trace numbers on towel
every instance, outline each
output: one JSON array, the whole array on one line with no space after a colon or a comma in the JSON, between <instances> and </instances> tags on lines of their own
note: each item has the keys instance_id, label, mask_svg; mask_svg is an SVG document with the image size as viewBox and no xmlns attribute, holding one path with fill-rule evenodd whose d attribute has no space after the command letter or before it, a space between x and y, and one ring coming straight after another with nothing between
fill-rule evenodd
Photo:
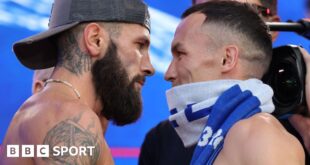
<instances>
[{"instance_id":1,"label":"numbers on towel","mask_svg":"<svg viewBox=\"0 0 310 165\"><path fill-rule=\"evenodd\" d=\"M212 145L215 150L216 148L220 143L220 141L221 143L223 139L222 132L223 132L222 129L220 129L214 134L213 135L213 131L211 127L207 126L203 131L199 141L198 144L198 146L203 147L207 145ZM209 142L210 137L211 139Z\"/></svg>"},{"instance_id":2,"label":"numbers on towel","mask_svg":"<svg viewBox=\"0 0 310 165\"><path fill-rule=\"evenodd\" d=\"M212 128L208 126L203 130L203 131L200 139L198 143L198 146L203 147L208 144L209 140L209 138L211 138L213 133Z\"/></svg>"}]
</instances>

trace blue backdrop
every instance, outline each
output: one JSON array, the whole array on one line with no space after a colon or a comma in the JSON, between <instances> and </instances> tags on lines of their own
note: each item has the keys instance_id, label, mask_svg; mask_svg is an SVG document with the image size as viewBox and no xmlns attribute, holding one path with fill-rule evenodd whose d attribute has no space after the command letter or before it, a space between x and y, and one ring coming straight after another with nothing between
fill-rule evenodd
<instances>
[{"instance_id":1,"label":"blue backdrop","mask_svg":"<svg viewBox=\"0 0 310 165\"><path fill-rule=\"evenodd\" d=\"M145 86L142 92L144 104L144 110L142 116L136 123L122 127L117 127L111 124L106 135L107 142L111 147L115 158L116 164L137 164L137 155L141 144L147 131L154 126L160 121L166 119L168 115L168 110L165 98L165 90L169 88L170 84L164 81L163 76L171 58L170 48L170 44L181 13L190 6L192 0L145 0L150 5L152 29L151 38L151 59L154 66L157 71L153 77L148 78ZM2 141L11 119L18 108L31 94L31 84L33 71L22 66L18 61L12 51L12 43L18 40L46 29L52 0L0 0L0 48L1 52L0 69L1 78L0 85L1 89L0 96L0 144ZM279 0L279 14L284 21L289 20L297 20L305 17L304 0L295 0L289 2L285 0ZM281 33L274 46L288 44L298 44L310 50L309 41L293 33Z\"/></svg>"}]
</instances>

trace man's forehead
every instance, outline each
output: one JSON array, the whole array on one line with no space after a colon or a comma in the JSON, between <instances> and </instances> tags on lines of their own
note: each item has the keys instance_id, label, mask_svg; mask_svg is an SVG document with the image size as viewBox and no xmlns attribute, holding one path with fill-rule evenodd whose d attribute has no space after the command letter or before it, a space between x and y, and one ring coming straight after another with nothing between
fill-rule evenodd
<instances>
[{"instance_id":1,"label":"man's forehead","mask_svg":"<svg viewBox=\"0 0 310 165\"><path fill-rule=\"evenodd\" d=\"M129 35L133 35L139 37L150 38L150 33L148 29L146 27L139 24L123 23L123 27L121 29L122 33L124 33L124 37L128 36Z\"/></svg>"},{"instance_id":2,"label":"man's forehead","mask_svg":"<svg viewBox=\"0 0 310 165\"><path fill-rule=\"evenodd\" d=\"M193 13L188 16L184 18L178 26L177 31L181 29L181 30L184 29L188 30L196 28L200 28L204 22L206 18L206 16L202 13L195 12L197 13Z\"/></svg>"},{"instance_id":3,"label":"man's forehead","mask_svg":"<svg viewBox=\"0 0 310 165\"><path fill-rule=\"evenodd\" d=\"M194 13L184 18L178 26L176 30L172 44L172 48L181 48L183 44L182 43L185 38L194 38L202 35L198 33L202 33L202 26L206 17L204 14L200 13Z\"/></svg>"}]
</instances>

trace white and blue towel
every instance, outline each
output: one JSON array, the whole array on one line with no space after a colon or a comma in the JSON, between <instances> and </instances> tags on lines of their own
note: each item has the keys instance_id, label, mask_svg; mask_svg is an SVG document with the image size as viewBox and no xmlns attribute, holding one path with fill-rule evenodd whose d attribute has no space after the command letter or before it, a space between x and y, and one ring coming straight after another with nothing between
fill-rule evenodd
<instances>
[{"instance_id":1,"label":"white and blue towel","mask_svg":"<svg viewBox=\"0 0 310 165\"><path fill-rule=\"evenodd\" d=\"M169 119L182 141L185 147L188 147L197 144L192 160L191 164L212 164L222 147L226 135L230 128L238 121L249 117L257 113L262 112L272 113L274 110L274 106L272 102L273 90L267 85L257 79L250 79L245 81L237 80L217 80L205 82L194 83L173 87L166 92L170 114Z\"/></svg>"}]
</instances>

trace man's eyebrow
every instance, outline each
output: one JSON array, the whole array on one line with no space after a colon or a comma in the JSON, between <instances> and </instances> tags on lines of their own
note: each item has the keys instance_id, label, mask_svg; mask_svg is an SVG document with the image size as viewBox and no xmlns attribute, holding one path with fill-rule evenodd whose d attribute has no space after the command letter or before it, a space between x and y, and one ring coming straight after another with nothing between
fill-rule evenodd
<instances>
[{"instance_id":1,"label":"man's eyebrow","mask_svg":"<svg viewBox=\"0 0 310 165\"><path fill-rule=\"evenodd\" d=\"M179 43L175 43L177 44L173 44L171 48L171 51L172 53L177 51L179 48L180 46L181 48L181 44Z\"/></svg>"},{"instance_id":2,"label":"man's eyebrow","mask_svg":"<svg viewBox=\"0 0 310 165\"><path fill-rule=\"evenodd\" d=\"M142 37L141 35L138 39L139 41L143 41L145 45L146 44L148 47L150 44L150 38L144 35Z\"/></svg>"}]
</instances>

